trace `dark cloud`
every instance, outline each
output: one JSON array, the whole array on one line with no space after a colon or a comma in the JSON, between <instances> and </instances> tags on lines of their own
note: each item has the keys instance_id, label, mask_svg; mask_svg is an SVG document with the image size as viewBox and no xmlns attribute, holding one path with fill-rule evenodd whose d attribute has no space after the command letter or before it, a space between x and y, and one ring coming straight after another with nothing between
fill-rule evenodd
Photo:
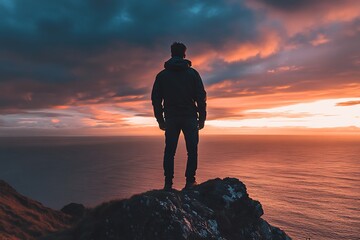
<instances>
[{"instance_id":1,"label":"dark cloud","mask_svg":"<svg viewBox=\"0 0 360 240\"><path fill-rule=\"evenodd\" d=\"M178 39L191 42L205 42L215 44L224 43L225 37L230 34L239 40L250 39L256 37L256 32L252 26L254 26L254 14L241 3L225 3L217 1L194 1L190 4L182 1L174 1L166 3L159 1L79 1L75 3L71 1L53 2L42 0L36 4L14 1L13 8L7 11L2 10L4 20L1 26L3 50L8 49L12 53L20 50L22 56L28 55L34 60L60 60L55 58L59 54L63 53L63 49L67 53L73 53L70 59L62 55L63 59L72 62L79 59L73 58L79 54L84 57L101 52L109 48L113 42L124 42L153 48L160 44L165 44Z\"/></svg>"},{"instance_id":2,"label":"dark cloud","mask_svg":"<svg viewBox=\"0 0 360 240\"><path fill-rule=\"evenodd\" d=\"M72 117L72 115L70 114L61 113L47 112L43 112L39 111L35 112L34 112L25 111L21 113L23 114L27 114L28 116L41 117L55 118L58 117Z\"/></svg>"},{"instance_id":3,"label":"dark cloud","mask_svg":"<svg viewBox=\"0 0 360 240\"><path fill-rule=\"evenodd\" d=\"M283 11L294 12L298 12L306 10L311 10L318 9L320 8L325 10L334 6L339 5L351 3L355 3L356 5L356 0L346 0L342 1L332 0L323 1L301 0L254 0L256 1L270 7Z\"/></svg>"},{"instance_id":4,"label":"dark cloud","mask_svg":"<svg viewBox=\"0 0 360 240\"><path fill-rule=\"evenodd\" d=\"M314 4L314 1L308 0L285 0L287 1L279 0L259 0L259 2L261 2L267 5L284 10L293 10L293 11L297 10L301 10L301 9L309 6Z\"/></svg>"},{"instance_id":5,"label":"dark cloud","mask_svg":"<svg viewBox=\"0 0 360 240\"><path fill-rule=\"evenodd\" d=\"M62 117L72 117L72 115L70 114L61 113L45 112L32 112L30 113L38 116L41 117L49 117L53 118Z\"/></svg>"},{"instance_id":6,"label":"dark cloud","mask_svg":"<svg viewBox=\"0 0 360 240\"><path fill-rule=\"evenodd\" d=\"M189 2L173 1L165 3L159 0L153 1L102 1L98 0L84 1L69 1L54 2L43 0L32 3L18 0L0 3L0 12L2 19L0 26L0 86L8 91L0 96L0 109L34 109L90 101L95 102L104 102L120 96L141 95L147 94L152 84L153 77L169 53L169 44L176 39L198 47L193 52L207 51L201 47L203 42L208 46L221 46L228 38L235 38L239 41L255 39L258 33L254 27L255 20L253 12L240 2L198 1Z\"/></svg>"},{"instance_id":7,"label":"dark cloud","mask_svg":"<svg viewBox=\"0 0 360 240\"><path fill-rule=\"evenodd\" d=\"M125 105L132 102L148 100L154 77L169 56L169 45L174 41L182 41L188 44L188 55L195 58L213 52L205 60L210 70L200 71L209 93L209 98L223 97L246 96L279 92L293 92L337 88L343 84L358 83L360 74L359 69L360 58L358 41L360 41L359 20L321 24L316 22L304 31L298 31L290 37L285 30L286 21L271 20L270 14L279 10L289 17L294 12L309 13L309 9L320 9L323 14L328 8L335 9L340 1L295 1L257 0L264 6L271 7L264 11L249 6L249 1L163 1L159 0L147 1L102 1L98 0L80 1L55 1L39 0L35 2L15 0L0 2L0 14L2 18L0 25L0 114L17 112L27 114L29 110L45 109L63 105L77 106L85 104L123 103L125 111L136 112L138 105L131 107ZM246 58L229 61L225 56L233 53L239 45L244 44L244 51L252 44L263 51L267 50L268 35L274 36L274 51L265 55L260 51ZM222 116L232 117L237 115L226 109L218 108L209 113L209 117L213 120ZM152 116L151 107L148 103L135 116ZM344 1L348 4L354 1Z\"/></svg>"}]
</instances>

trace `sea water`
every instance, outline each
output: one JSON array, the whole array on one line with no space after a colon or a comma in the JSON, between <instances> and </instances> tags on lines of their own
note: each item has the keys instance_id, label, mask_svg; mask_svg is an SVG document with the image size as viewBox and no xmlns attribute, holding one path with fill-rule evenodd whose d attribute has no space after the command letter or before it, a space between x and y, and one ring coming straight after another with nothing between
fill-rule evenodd
<instances>
[{"instance_id":1,"label":"sea water","mask_svg":"<svg viewBox=\"0 0 360 240\"><path fill-rule=\"evenodd\" d=\"M199 159L197 175L197 182L202 182L212 178L237 177L246 184L250 197L260 201L265 213L263 217L271 224L284 230L294 239L328 240L333 239L351 240L360 239L360 137L320 136L201 136L199 147ZM163 136L155 137L44 137L0 138L0 178L8 182L21 193L57 210L71 202L82 203L87 206L92 207L105 201L129 197L134 194L163 187L162 161L164 142ZM175 171L174 188L181 189L185 183L186 152L183 138L180 138L175 160Z\"/></svg>"}]
</instances>

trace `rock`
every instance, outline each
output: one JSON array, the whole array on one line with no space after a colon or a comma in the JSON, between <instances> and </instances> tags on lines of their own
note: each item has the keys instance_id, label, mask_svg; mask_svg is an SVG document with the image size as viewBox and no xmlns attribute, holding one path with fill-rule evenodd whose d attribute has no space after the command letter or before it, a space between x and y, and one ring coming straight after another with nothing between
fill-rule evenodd
<instances>
[{"instance_id":1,"label":"rock","mask_svg":"<svg viewBox=\"0 0 360 240\"><path fill-rule=\"evenodd\" d=\"M92 210L73 230L71 239L85 240L90 239L161 239L220 239L225 240L240 239L269 240L289 240L290 238L281 230L268 224L265 220L261 219L263 212L262 206L259 202L249 198L245 185L237 179L233 178L221 179L217 178L203 183L188 191L171 191L155 190L136 195L128 199L104 203Z\"/></svg>"},{"instance_id":2,"label":"rock","mask_svg":"<svg viewBox=\"0 0 360 240\"><path fill-rule=\"evenodd\" d=\"M70 203L62 208L61 211L62 212L67 214L73 216L73 217L78 219L84 216L86 210L83 204L74 203Z\"/></svg>"},{"instance_id":3,"label":"rock","mask_svg":"<svg viewBox=\"0 0 360 240\"><path fill-rule=\"evenodd\" d=\"M20 194L8 184L4 181L0 180L0 238L5 240L10 239L26 239L30 240L64 229L71 227L71 217L64 213L45 207L40 203L30 199Z\"/></svg>"},{"instance_id":4,"label":"rock","mask_svg":"<svg viewBox=\"0 0 360 240\"><path fill-rule=\"evenodd\" d=\"M234 178L221 179L217 178L203 183L190 190L176 191L154 190L139 194L127 199L110 201L102 204L93 209L85 209L84 205L71 203L63 208L61 212L45 208L41 204L34 202L49 215L53 216L55 223L64 223L52 229L44 229L38 233L25 230L30 225L18 224L13 228L13 232L7 230L7 236L16 236L23 239L30 239L39 238L45 240L87 240L96 239L107 240L128 239L151 240L164 239L169 240L200 239L233 240L237 239L266 240L291 240L284 231L271 225L261 218L263 211L261 204L250 198L243 183ZM16 207L5 213L5 218L14 215L21 218L23 213L15 211ZM33 219L28 219L33 227L42 226L40 222ZM14 206L20 205L33 210L33 204L23 205L17 201ZM65 229L44 237L40 237L52 230ZM74 223L69 215L78 217L83 216L80 220ZM4 231L0 225L0 234ZM21 237L18 232L26 234ZM33 200L24 199L28 203ZM2 222L4 217L3 213L1 217ZM37 217L42 219L42 214ZM66 225L72 223L72 226ZM7 185L4 189L9 188Z\"/></svg>"}]
</instances>

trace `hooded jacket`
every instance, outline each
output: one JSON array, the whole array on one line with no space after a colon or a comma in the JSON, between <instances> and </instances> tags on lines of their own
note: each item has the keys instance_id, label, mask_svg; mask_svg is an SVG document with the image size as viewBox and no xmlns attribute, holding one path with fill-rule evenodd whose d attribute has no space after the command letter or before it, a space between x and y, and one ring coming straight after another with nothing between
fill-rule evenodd
<instances>
[{"instance_id":1,"label":"hooded jacket","mask_svg":"<svg viewBox=\"0 0 360 240\"><path fill-rule=\"evenodd\" d=\"M164 68L156 77L153 87L151 96L154 113L158 123L164 123L164 118L166 119L174 117L197 117L199 121L205 122L206 118L206 92L201 78L199 74L195 69L191 68L191 61L178 57L173 57L164 63Z\"/></svg>"}]
</instances>

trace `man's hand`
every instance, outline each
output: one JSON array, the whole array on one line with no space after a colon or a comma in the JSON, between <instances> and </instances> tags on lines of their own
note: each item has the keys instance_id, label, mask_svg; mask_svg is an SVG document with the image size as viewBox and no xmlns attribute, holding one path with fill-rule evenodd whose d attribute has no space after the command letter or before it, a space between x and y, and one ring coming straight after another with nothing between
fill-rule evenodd
<instances>
[{"instance_id":1,"label":"man's hand","mask_svg":"<svg viewBox=\"0 0 360 240\"><path fill-rule=\"evenodd\" d=\"M166 130L166 126L165 122L161 122L163 123L159 123L159 128L164 131Z\"/></svg>"},{"instance_id":2,"label":"man's hand","mask_svg":"<svg viewBox=\"0 0 360 240\"><path fill-rule=\"evenodd\" d=\"M199 121L198 124L198 129L200 130L204 128L204 126L205 122L203 121Z\"/></svg>"}]
</instances>

